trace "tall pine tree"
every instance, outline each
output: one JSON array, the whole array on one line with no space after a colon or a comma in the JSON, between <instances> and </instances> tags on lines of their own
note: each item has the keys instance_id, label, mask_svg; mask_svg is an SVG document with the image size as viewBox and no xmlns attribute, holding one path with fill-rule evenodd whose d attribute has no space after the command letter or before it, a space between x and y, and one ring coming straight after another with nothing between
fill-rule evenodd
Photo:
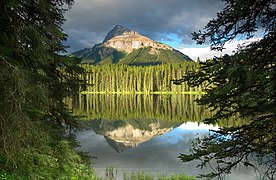
<instances>
[{"instance_id":1,"label":"tall pine tree","mask_svg":"<svg viewBox=\"0 0 276 180\"><path fill-rule=\"evenodd\" d=\"M62 43L67 37L63 32L61 26L64 21L64 16L65 8L73 4L73 0L26 0L22 1L16 0L0 0L0 104L0 178L13 179L41 179L45 178L50 179L67 179L73 177L83 176L92 177L92 172L80 157L74 150L76 146L73 130L77 129L78 125L77 121L71 116L63 101L65 97L69 96L79 91L79 86L81 82L78 77L83 70L76 65L77 60L59 55L65 48Z\"/></svg>"},{"instance_id":2,"label":"tall pine tree","mask_svg":"<svg viewBox=\"0 0 276 180\"><path fill-rule=\"evenodd\" d=\"M201 67L198 72L191 72L182 79L179 79L176 83L186 81L193 87L198 85L207 84L205 89L206 93L198 102L213 109L215 113L213 117L205 120L206 123L214 123L223 120L227 120L231 117L248 119L249 123L245 125L226 128L222 128L209 136L196 142L191 150L191 154L181 154L180 158L185 162L197 159L202 162L198 166L203 167L212 161L216 162L216 166L213 171L205 176L210 178L230 173L235 168L241 165L257 170L266 169L261 174L261 178L275 179L276 165L276 55L276 31L276 17L275 0L222 0L225 4L225 8L217 14L217 18L210 21L207 25L204 32L201 31L192 33L196 41L200 44L204 43L206 38L210 38L211 46L212 49L221 50L226 42L242 36L246 39L252 38L257 30L263 34L260 40L243 46L232 56L226 55L221 58L217 58L201 63Z\"/></svg>"}]
</instances>

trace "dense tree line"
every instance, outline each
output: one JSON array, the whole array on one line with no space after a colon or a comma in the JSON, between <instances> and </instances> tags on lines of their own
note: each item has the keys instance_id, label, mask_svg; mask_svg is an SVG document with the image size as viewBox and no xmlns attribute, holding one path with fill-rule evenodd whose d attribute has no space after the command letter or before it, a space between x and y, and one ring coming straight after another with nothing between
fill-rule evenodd
<instances>
[{"instance_id":1,"label":"dense tree line","mask_svg":"<svg viewBox=\"0 0 276 180\"><path fill-rule=\"evenodd\" d=\"M138 92L142 93L157 92L192 92L190 91L202 92L202 86L191 88L186 84L184 83L178 86L173 84L171 80L175 79L180 78L185 75L189 71L196 71L198 67L198 63L192 62L185 62L181 63L163 64L155 66L139 66L117 65L99 65L95 66L87 64L81 66L86 70L86 74L82 77L90 86L86 87L87 92Z\"/></svg>"}]
</instances>

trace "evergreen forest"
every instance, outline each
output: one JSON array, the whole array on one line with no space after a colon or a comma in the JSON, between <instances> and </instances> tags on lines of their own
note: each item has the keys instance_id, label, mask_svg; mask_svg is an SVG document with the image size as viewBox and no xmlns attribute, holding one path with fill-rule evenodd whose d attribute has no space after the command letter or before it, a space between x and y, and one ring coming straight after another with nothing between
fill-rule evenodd
<instances>
[{"instance_id":1,"label":"evergreen forest","mask_svg":"<svg viewBox=\"0 0 276 180\"><path fill-rule=\"evenodd\" d=\"M199 64L194 62L185 62L179 63L164 64L153 66L141 66L115 65L110 64L108 65L97 65L97 66L86 64L81 65L85 70L86 73L82 76L82 79L87 82L86 90L82 93L145 93L198 93L202 92L204 85L197 87L190 88L185 82L179 85L172 84L172 80L181 78L189 71L195 71L199 68Z\"/></svg>"}]
</instances>

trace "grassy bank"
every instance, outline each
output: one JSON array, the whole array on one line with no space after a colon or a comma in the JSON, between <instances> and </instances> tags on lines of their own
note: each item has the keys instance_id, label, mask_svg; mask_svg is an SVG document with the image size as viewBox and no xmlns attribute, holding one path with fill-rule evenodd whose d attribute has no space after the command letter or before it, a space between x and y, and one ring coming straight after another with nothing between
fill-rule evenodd
<instances>
[{"instance_id":1,"label":"grassy bank","mask_svg":"<svg viewBox=\"0 0 276 180\"><path fill-rule=\"evenodd\" d=\"M184 174L178 173L168 173L170 174L160 171L160 172L142 171L135 171L137 170L132 171L128 171L117 169L117 167L112 165L113 166L108 166L105 168L104 177L101 177L99 180L124 180L195 180L195 177L191 176L188 176Z\"/></svg>"},{"instance_id":2,"label":"grassy bank","mask_svg":"<svg viewBox=\"0 0 276 180\"><path fill-rule=\"evenodd\" d=\"M181 175L183 174L177 174L169 176L163 175L165 174L160 174L154 175L150 173L141 172L138 172L134 173L124 173L124 175L123 179L126 180L194 180L195 178L191 176Z\"/></svg>"},{"instance_id":3,"label":"grassy bank","mask_svg":"<svg viewBox=\"0 0 276 180\"><path fill-rule=\"evenodd\" d=\"M108 91L92 92L86 91L82 91L81 94L165 94L163 95L169 94L167 95L172 94L192 94L196 95L205 94L204 92L190 91L181 92L177 91L162 91L146 92L134 92L126 91L128 92L118 91L119 92Z\"/></svg>"}]
</instances>

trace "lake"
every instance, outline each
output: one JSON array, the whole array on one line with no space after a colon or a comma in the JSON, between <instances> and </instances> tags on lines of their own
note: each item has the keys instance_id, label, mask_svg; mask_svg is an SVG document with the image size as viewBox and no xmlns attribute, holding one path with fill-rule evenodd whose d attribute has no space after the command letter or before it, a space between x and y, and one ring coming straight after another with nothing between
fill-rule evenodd
<instances>
[{"instance_id":1,"label":"lake","mask_svg":"<svg viewBox=\"0 0 276 180\"><path fill-rule=\"evenodd\" d=\"M196 167L198 162L182 163L178 157L180 153L189 153L191 142L197 138L208 135L210 129L217 129L220 127L233 125L240 122L224 122L214 125L206 125L202 123L203 119L213 114L205 108L194 103L194 100L200 96L196 95L156 95L142 94L138 95L130 94L88 94L78 96L73 99L67 100L70 108L72 109L75 115L81 116L84 120L82 124L83 130L77 134L77 138L81 145L78 150L86 152L91 156L94 168L99 177L105 177L105 171L107 167L115 167L114 172L116 179L122 179L123 173L128 173L140 171L145 172L165 174L183 173L187 175L195 176L210 171L209 167L202 169ZM234 172L225 178L229 180L246 179L250 180L258 179L254 171L247 169L242 169Z\"/></svg>"}]
</instances>

